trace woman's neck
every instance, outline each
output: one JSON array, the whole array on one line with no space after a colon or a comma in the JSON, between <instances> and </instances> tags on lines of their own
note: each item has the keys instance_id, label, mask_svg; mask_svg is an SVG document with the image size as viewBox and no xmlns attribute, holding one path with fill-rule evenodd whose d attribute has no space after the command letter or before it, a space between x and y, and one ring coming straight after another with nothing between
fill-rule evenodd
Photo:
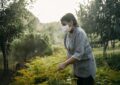
<instances>
[{"instance_id":1,"label":"woman's neck","mask_svg":"<svg viewBox=\"0 0 120 85\"><path fill-rule=\"evenodd\" d=\"M73 27L69 33L73 33L76 28L77 27Z\"/></svg>"}]
</instances>

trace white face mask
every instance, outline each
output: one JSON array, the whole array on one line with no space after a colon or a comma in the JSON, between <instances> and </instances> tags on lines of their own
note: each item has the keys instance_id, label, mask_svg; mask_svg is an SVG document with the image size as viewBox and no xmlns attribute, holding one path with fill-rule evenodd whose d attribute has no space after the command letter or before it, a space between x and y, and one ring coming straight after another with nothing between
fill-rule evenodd
<instances>
[{"instance_id":1,"label":"white face mask","mask_svg":"<svg viewBox=\"0 0 120 85\"><path fill-rule=\"evenodd\" d=\"M68 32L72 30L71 29L68 25L63 26L61 27L64 32Z\"/></svg>"}]
</instances>

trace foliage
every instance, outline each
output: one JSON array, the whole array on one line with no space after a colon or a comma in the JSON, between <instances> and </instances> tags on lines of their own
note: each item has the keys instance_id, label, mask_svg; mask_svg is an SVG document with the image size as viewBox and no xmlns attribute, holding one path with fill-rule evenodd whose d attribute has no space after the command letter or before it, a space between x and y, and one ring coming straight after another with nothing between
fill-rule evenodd
<instances>
[{"instance_id":1,"label":"foliage","mask_svg":"<svg viewBox=\"0 0 120 85\"><path fill-rule=\"evenodd\" d=\"M110 69L118 71L120 70L120 64L118 63L120 60L120 54L118 53L114 54L112 53L108 53L105 58L104 58L102 54L97 54L96 57L97 67L101 67L105 65L107 65Z\"/></svg>"},{"instance_id":2,"label":"foliage","mask_svg":"<svg viewBox=\"0 0 120 85\"><path fill-rule=\"evenodd\" d=\"M107 57L106 61L109 66L111 69L120 71L120 63L118 63L120 60L120 54L118 53L116 54L108 54L109 57Z\"/></svg>"},{"instance_id":3,"label":"foliage","mask_svg":"<svg viewBox=\"0 0 120 85\"><path fill-rule=\"evenodd\" d=\"M25 8L27 4L26 0L1 0L0 6L1 4L0 17L0 47L3 55L3 59L4 63L3 61L4 66L4 70L8 70L8 57L7 55L9 50L10 44L13 40L15 38L19 36L23 31L23 29L24 31L26 27L27 28L31 20L33 23L36 18Z\"/></svg>"},{"instance_id":4,"label":"foliage","mask_svg":"<svg viewBox=\"0 0 120 85\"><path fill-rule=\"evenodd\" d=\"M109 68L110 67L103 66L97 69L96 81L96 85L119 85L120 83L120 71L116 71Z\"/></svg>"},{"instance_id":5,"label":"foliage","mask_svg":"<svg viewBox=\"0 0 120 85\"><path fill-rule=\"evenodd\" d=\"M90 3L86 5L80 4L79 8L80 8L78 12L77 10L77 13L78 21L82 28L89 34L95 33L96 29L95 31L96 27L96 23L95 25L96 21L95 19L96 17L96 8L94 3L93 2L92 0L91 2L88 2Z\"/></svg>"},{"instance_id":6,"label":"foliage","mask_svg":"<svg viewBox=\"0 0 120 85\"><path fill-rule=\"evenodd\" d=\"M8 62L7 51L8 51L7 49L9 48L9 44L13 39L15 37L19 35L22 31L24 27L24 26L21 20L23 19L23 15L24 15L26 14L22 13L24 9L24 4L24 0L22 0L18 1L16 4L16 2L10 5L5 9L4 4L5 3L0 3L2 4L1 8L2 6L2 10L0 12L0 47L2 51L3 56L4 72L7 72L8 68ZM7 2L6 0L4 1ZM22 3L23 5L21 5Z\"/></svg>"},{"instance_id":7,"label":"foliage","mask_svg":"<svg viewBox=\"0 0 120 85\"><path fill-rule=\"evenodd\" d=\"M58 72L57 71L57 64L61 62L62 61L63 61L62 59L66 57L64 56L60 56L63 55L64 52L62 52L60 53L58 55L58 53L51 56L42 58L38 57L37 57L34 59L29 62L31 63L27 63L28 68L26 69L21 70L18 72L22 75L18 76L16 76L14 82L10 85L21 85L19 84L26 85L34 85L38 84L42 85L69 85L69 81L68 80L68 84L66 83L70 76L71 76L70 73L71 73L68 69L70 68L65 69L64 71Z\"/></svg>"},{"instance_id":8,"label":"foliage","mask_svg":"<svg viewBox=\"0 0 120 85\"><path fill-rule=\"evenodd\" d=\"M52 48L48 38L46 35L35 32L36 33L29 33L22 36L21 37L14 40L11 45L11 52L12 56L14 56L16 60L21 60L21 59L25 61L31 57L39 55L43 56L46 55L51 55L52 53Z\"/></svg>"},{"instance_id":9,"label":"foliage","mask_svg":"<svg viewBox=\"0 0 120 85\"><path fill-rule=\"evenodd\" d=\"M80 4L80 9L77 13L78 18L80 23L81 23L81 26L85 29L89 36L90 33L90 37L93 37L93 38L91 38L91 42L94 38L94 37L95 35L97 39L100 39L96 42L99 44L102 44L104 48L103 49L104 55L106 52L106 50L108 46L109 41L111 41L113 45L113 48L115 44L115 40L116 40L120 39L119 34L120 36L120 28L119 30L120 24L119 22L120 18L119 20L120 16L120 13L119 15L120 10L117 10L120 8L120 4L119 0L111 0L113 1L107 0L92 0L86 5L84 5Z\"/></svg>"},{"instance_id":10,"label":"foliage","mask_svg":"<svg viewBox=\"0 0 120 85\"><path fill-rule=\"evenodd\" d=\"M47 56L43 58L37 57L34 59L33 59L28 63L27 64L28 68L26 69L25 69L18 71L19 75L16 75L13 81L10 85L21 85L19 84L25 85L29 85L27 84L32 85L75 85L71 82L74 80L74 77L71 75L72 71L70 67L69 67L63 71L59 72L56 72L57 67L58 63L59 63L65 59L65 50L61 48L59 49L58 47L54 47L55 51L56 50L53 55L52 55L48 57ZM115 71L117 70L111 69L105 62L104 64L104 59L102 54L97 54L95 58L96 58L97 62L97 67L98 65L97 70L96 81L96 85L119 85L120 83L120 71ZM108 54L112 56L114 55ZM119 63L119 61L116 62ZM119 53L118 55L120 55ZM108 57L109 59L109 56Z\"/></svg>"}]
</instances>

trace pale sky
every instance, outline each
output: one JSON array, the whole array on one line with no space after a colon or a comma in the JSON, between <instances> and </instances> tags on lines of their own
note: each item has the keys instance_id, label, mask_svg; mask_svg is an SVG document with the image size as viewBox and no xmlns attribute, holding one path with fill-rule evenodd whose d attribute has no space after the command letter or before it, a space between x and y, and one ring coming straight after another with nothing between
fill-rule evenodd
<instances>
[{"instance_id":1,"label":"pale sky","mask_svg":"<svg viewBox=\"0 0 120 85\"><path fill-rule=\"evenodd\" d=\"M57 21L59 21L61 17L65 14L69 12L74 14L76 16L75 10L78 10L79 5L79 1L81 3L87 3L87 0L37 0L32 6L32 7L27 8L37 17L39 17L37 18L41 21L39 22L46 23Z\"/></svg>"}]
</instances>

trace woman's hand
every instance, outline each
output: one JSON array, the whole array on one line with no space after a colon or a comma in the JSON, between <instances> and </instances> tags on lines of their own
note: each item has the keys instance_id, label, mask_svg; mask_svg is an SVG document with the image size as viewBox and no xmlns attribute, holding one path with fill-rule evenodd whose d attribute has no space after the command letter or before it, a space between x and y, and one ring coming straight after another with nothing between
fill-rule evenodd
<instances>
[{"instance_id":1,"label":"woman's hand","mask_svg":"<svg viewBox=\"0 0 120 85\"><path fill-rule=\"evenodd\" d=\"M67 65L66 66L65 62L61 63L60 63L57 70L60 71L60 70L64 70L65 69Z\"/></svg>"},{"instance_id":2,"label":"woman's hand","mask_svg":"<svg viewBox=\"0 0 120 85\"><path fill-rule=\"evenodd\" d=\"M76 62L78 60L73 57L72 57L68 59L64 62L60 64L59 63L58 70L58 71L63 70L70 64L72 64Z\"/></svg>"}]
</instances>

